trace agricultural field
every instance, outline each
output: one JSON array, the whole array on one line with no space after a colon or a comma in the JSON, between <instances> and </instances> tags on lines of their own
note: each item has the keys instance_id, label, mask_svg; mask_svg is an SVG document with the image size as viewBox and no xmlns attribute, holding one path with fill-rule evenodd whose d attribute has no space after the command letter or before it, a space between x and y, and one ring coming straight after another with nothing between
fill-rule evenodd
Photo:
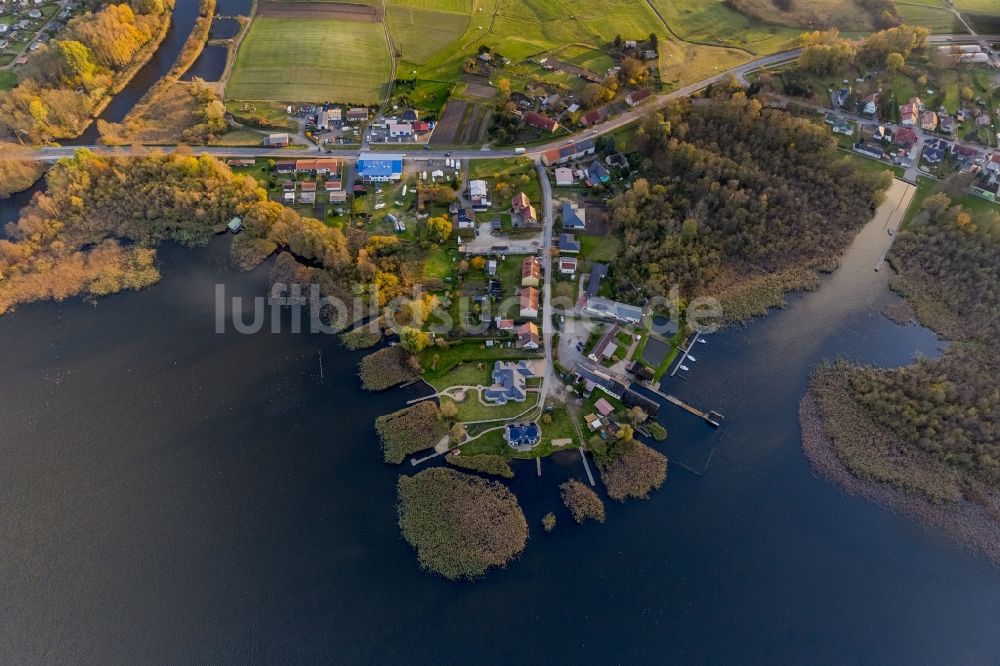
<instances>
[{"instance_id":1,"label":"agricultural field","mask_svg":"<svg viewBox=\"0 0 1000 666\"><path fill-rule=\"evenodd\" d=\"M733 9L723 0L652 0L653 4L675 34L681 39L700 44L724 46L738 48L757 55L764 54L788 48L801 33L801 29L762 23L740 13Z\"/></svg>"},{"instance_id":2,"label":"agricultural field","mask_svg":"<svg viewBox=\"0 0 1000 666\"><path fill-rule=\"evenodd\" d=\"M333 101L358 104L376 103L382 98L390 73L389 54L382 25L376 22L323 18L270 18L265 15L254 20L240 47L226 90L227 99L308 102Z\"/></svg>"},{"instance_id":3,"label":"agricultural field","mask_svg":"<svg viewBox=\"0 0 1000 666\"><path fill-rule=\"evenodd\" d=\"M400 58L405 63L422 64L439 52L442 48L458 39L468 28L470 21L470 14L393 5L388 7L387 18L390 33ZM456 3L449 1L440 3L449 6ZM437 4L430 0L426 0L423 4Z\"/></svg>"},{"instance_id":4,"label":"agricultural field","mask_svg":"<svg viewBox=\"0 0 1000 666\"><path fill-rule=\"evenodd\" d=\"M909 24L923 26L937 33L962 33L966 31L953 13L935 4L922 4L896 3L897 9L901 17Z\"/></svg>"},{"instance_id":5,"label":"agricultural field","mask_svg":"<svg viewBox=\"0 0 1000 666\"><path fill-rule=\"evenodd\" d=\"M954 4L955 8L962 12L1000 15L1000 4L995 0L954 0Z\"/></svg>"}]
</instances>

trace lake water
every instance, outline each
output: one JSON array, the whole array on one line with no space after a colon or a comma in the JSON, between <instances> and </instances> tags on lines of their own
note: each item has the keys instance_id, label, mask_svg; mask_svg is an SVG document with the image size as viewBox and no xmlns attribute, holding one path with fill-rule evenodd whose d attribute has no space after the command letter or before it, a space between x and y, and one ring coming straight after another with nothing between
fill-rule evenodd
<instances>
[{"instance_id":1,"label":"lake water","mask_svg":"<svg viewBox=\"0 0 1000 666\"><path fill-rule=\"evenodd\" d=\"M895 325L878 315L889 275L870 270L887 237L871 224L852 248L843 266L815 292L790 299L789 307L745 328L707 337L687 381L674 379L663 388L694 404L726 415L720 432L668 405L659 414L669 431L668 455L701 475L672 464L668 481L648 502L609 503L607 524L576 526L558 502L558 482L585 476L577 453L544 459L539 479L532 463L519 463L512 487L526 509L531 535L521 559L475 583L450 583L422 572L394 522L396 476L413 468L383 465L372 421L417 394L416 388L371 395L360 392L354 368L362 353L346 353L328 336L214 333L214 284L224 283L230 296L264 294L268 267L241 274L228 269L228 235L199 250L167 246L160 251L162 281L148 290L99 300L33 304L0 319L0 458L0 663L479 661L485 663L598 662L997 663L1000 657L1000 570L907 518L885 512L814 477L800 447L797 407L812 364L838 355L888 365L906 364L916 352L935 354L940 344L927 330ZM551 509L560 521L553 534L544 533L538 520Z\"/></svg>"}]
</instances>

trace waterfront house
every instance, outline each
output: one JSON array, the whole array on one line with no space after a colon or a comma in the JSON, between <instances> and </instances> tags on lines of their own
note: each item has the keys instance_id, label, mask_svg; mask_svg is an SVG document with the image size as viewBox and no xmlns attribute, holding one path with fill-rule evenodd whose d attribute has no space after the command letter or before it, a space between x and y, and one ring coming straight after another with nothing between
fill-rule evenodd
<instances>
[{"instance_id":1,"label":"waterfront house","mask_svg":"<svg viewBox=\"0 0 1000 666\"><path fill-rule=\"evenodd\" d=\"M505 439L511 447L519 451L526 451L532 449L539 441L541 431L535 422L520 424L509 424L505 427L504 434Z\"/></svg>"},{"instance_id":2,"label":"waterfront house","mask_svg":"<svg viewBox=\"0 0 1000 666\"><path fill-rule=\"evenodd\" d=\"M492 385L483 389L483 400L501 405L511 402L522 402L526 399L527 391L527 379L535 376L529 362L523 361L496 361L491 375Z\"/></svg>"},{"instance_id":3,"label":"waterfront house","mask_svg":"<svg viewBox=\"0 0 1000 666\"><path fill-rule=\"evenodd\" d=\"M615 301L608 299L594 296L596 297L588 297L584 310L588 315L604 318L614 319L622 322L634 324L639 323L642 318L642 308Z\"/></svg>"}]
</instances>

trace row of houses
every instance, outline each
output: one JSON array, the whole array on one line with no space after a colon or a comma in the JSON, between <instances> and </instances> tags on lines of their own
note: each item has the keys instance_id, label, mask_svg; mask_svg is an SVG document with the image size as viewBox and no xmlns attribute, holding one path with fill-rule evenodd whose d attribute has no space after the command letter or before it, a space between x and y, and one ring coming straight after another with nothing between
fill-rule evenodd
<instances>
[{"instance_id":1,"label":"row of houses","mask_svg":"<svg viewBox=\"0 0 1000 666\"><path fill-rule=\"evenodd\" d=\"M572 141L560 147L547 151L541 155L541 161L546 166L550 166L562 164L594 154L596 150L596 144L593 139L588 138L580 141Z\"/></svg>"},{"instance_id":2,"label":"row of houses","mask_svg":"<svg viewBox=\"0 0 1000 666\"><path fill-rule=\"evenodd\" d=\"M585 169L580 168L576 169L565 167L557 167L554 172L557 187L563 187L573 186L580 182L584 183L587 187L592 187L609 182L610 178L610 171L596 159Z\"/></svg>"}]
</instances>

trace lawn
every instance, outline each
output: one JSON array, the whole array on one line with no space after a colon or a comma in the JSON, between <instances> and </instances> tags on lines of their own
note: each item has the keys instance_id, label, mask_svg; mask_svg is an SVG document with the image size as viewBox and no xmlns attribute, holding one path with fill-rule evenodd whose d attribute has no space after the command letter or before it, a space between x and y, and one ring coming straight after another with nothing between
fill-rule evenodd
<instances>
[{"instance_id":1,"label":"lawn","mask_svg":"<svg viewBox=\"0 0 1000 666\"><path fill-rule=\"evenodd\" d=\"M323 19L256 18L253 22L240 47L226 93L229 99L270 100L305 102L336 101L346 103L365 104L379 102L390 72L389 54L382 26L376 23Z\"/></svg>"},{"instance_id":2,"label":"lawn","mask_svg":"<svg viewBox=\"0 0 1000 666\"><path fill-rule=\"evenodd\" d=\"M432 278L443 279L451 274L454 268L455 264L452 260L452 255L455 253L444 247L436 247L428 252L424 264L423 273L426 278Z\"/></svg>"},{"instance_id":3,"label":"lawn","mask_svg":"<svg viewBox=\"0 0 1000 666\"><path fill-rule=\"evenodd\" d=\"M617 257L621 251L621 243L617 236L611 235L602 236L582 235L579 238L581 245L581 258L591 261L604 262L610 261Z\"/></svg>"},{"instance_id":4,"label":"lawn","mask_svg":"<svg viewBox=\"0 0 1000 666\"><path fill-rule=\"evenodd\" d=\"M600 75L615 65L615 60L607 54L599 50L584 47L576 45L571 45L559 51L556 55L557 58L571 64L588 69Z\"/></svg>"},{"instance_id":5,"label":"lawn","mask_svg":"<svg viewBox=\"0 0 1000 666\"><path fill-rule=\"evenodd\" d=\"M421 352L419 357L421 365L425 371L423 376L426 381L433 384L460 363L469 362L485 362L491 365L496 360L506 359L537 358L537 354L526 353L522 350L495 347L487 349L482 340L469 340L450 344L448 348L442 349L432 346Z\"/></svg>"},{"instance_id":6,"label":"lawn","mask_svg":"<svg viewBox=\"0 0 1000 666\"><path fill-rule=\"evenodd\" d=\"M509 209L511 200L500 201L496 195L496 185L503 183L509 184L513 195L522 190L537 208L541 200L541 192L536 169L530 159L524 158L501 158L497 159L475 160L470 161L470 178L487 180L491 189L494 193L494 209Z\"/></svg>"},{"instance_id":7,"label":"lawn","mask_svg":"<svg viewBox=\"0 0 1000 666\"><path fill-rule=\"evenodd\" d=\"M511 402L504 405L489 405L481 402L476 392L469 392L464 401L457 403L458 409L457 420L467 422L500 419L512 419L535 407L538 401L538 393L528 393L524 402Z\"/></svg>"},{"instance_id":8,"label":"lawn","mask_svg":"<svg viewBox=\"0 0 1000 666\"><path fill-rule=\"evenodd\" d=\"M2 70L0 73L0 90L8 90L14 88L17 84L18 80L16 72L9 70Z\"/></svg>"}]
</instances>

